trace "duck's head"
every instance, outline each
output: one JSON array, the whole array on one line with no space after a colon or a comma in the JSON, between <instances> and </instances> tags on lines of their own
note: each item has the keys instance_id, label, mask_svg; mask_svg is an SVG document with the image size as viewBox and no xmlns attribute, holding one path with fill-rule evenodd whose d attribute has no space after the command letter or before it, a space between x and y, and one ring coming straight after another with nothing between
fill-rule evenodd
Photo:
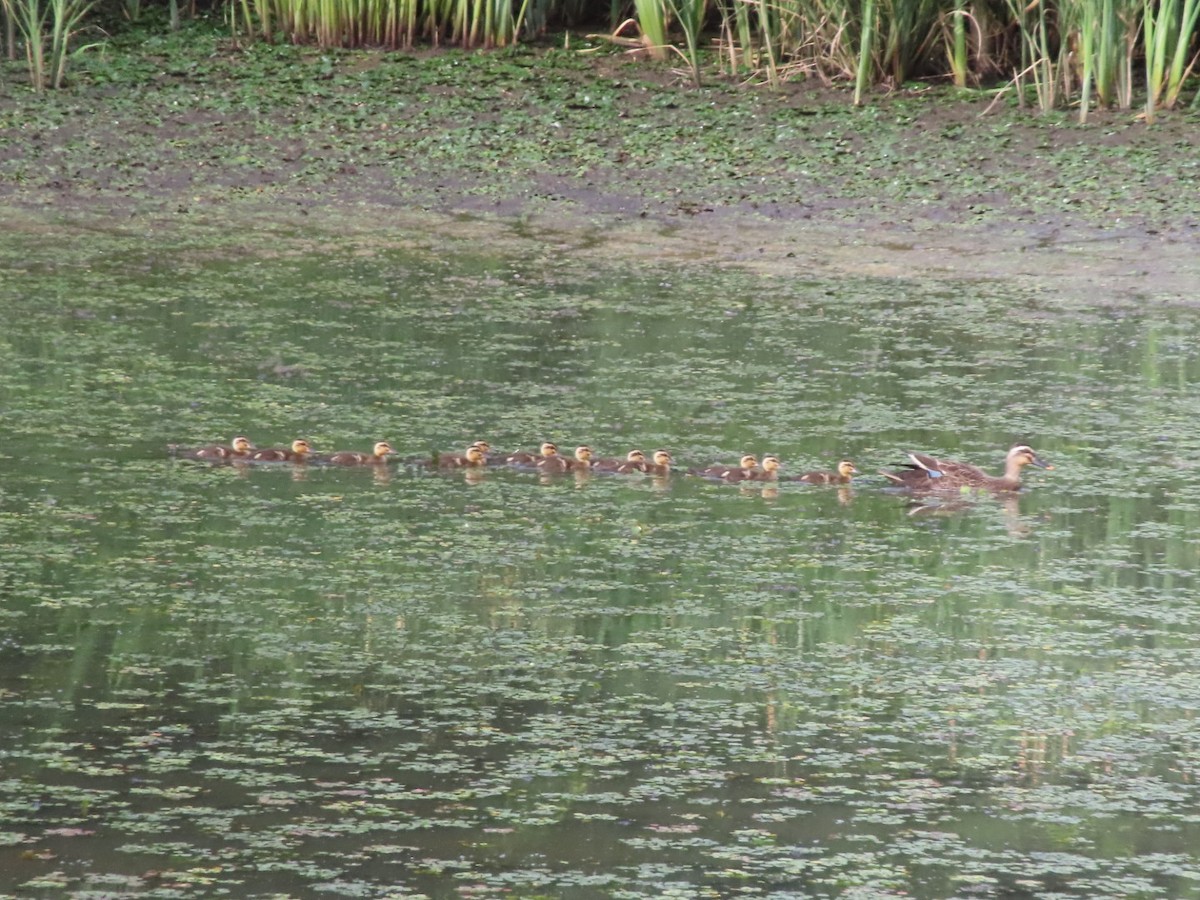
<instances>
[{"instance_id":1,"label":"duck's head","mask_svg":"<svg viewBox=\"0 0 1200 900\"><path fill-rule=\"evenodd\" d=\"M231 446L234 451L238 453L245 453L255 449L254 445L244 436L237 436L231 441Z\"/></svg>"},{"instance_id":2,"label":"duck's head","mask_svg":"<svg viewBox=\"0 0 1200 900\"><path fill-rule=\"evenodd\" d=\"M558 455L558 448L553 442L544 442L541 444L540 451L541 455L546 457Z\"/></svg>"},{"instance_id":3,"label":"duck's head","mask_svg":"<svg viewBox=\"0 0 1200 900\"><path fill-rule=\"evenodd\" d=\"M576 447L574 454L576 460L586 463L591 460L593 453L592 449L588 446L583 445Z\"/></svg>"},{"instance_id":4,"label":"duck's head","mask_svg":"<svg viewBox=\"0 0 1200 900\"><path fill-rule=\"evenodd\" d=\"M745 469L754 468L758 466L758 461L756 456L752 454L746 454L741 459L739 463L739 467Z\"/></svg>"},{"instance_id":5,"label":"duck's head","mask_svg":"<svg viewBox=\"0 0 1200 900\"><path fill-rule=\"evenodd\" d=\"M1054 467L1040 459L1031 447L1019 444L1011 448L1007 455L1008 464L1015 465L1019 468L1029 465L1044 469L1053 469Z\"/></svg>"},{"instance_id":6,"label":"duck's head","mask_svg":"<svg viewBox=\"0 0 1200 900\"><path fill-rule=\"evenodd\" d=\"M632 463L640 463L645 461L645 454L640 450L635 449L628 452L626 459L627 462Z\"/></svg>"},{"instance_id":7,"label":"duck's head","mask_svg":"<svg viewBox=\"0 0 1200 900\"><path fill-rule=\"evenodd\" d=\"M773 455L765 455L761 464L762 469L767 472L773 472L778 471L782 464L779 458Z\"/></svg>"},{"instance_id":8,"label":"duck's head","mask_svg":"<svg viewBox=\"0 0 1200 900\"><path fill-rule=\"evenodd\" d=\"M292 453L298 456L302 456L311 452L311 448L308 442L303 439L297 439L292 442L291 447Z\"/></svg>"},{"instance_id":9,"label":"duck's head","mask_svg":"<svg viewBox=\"0 0 1200 900\"><path fill-rule=\"evenodd\" d=\"M654 451L652 459L654 463L659 466L670 466L673 461L671 454L667 451L662 449Z\"/></svg>"},{"instance_id":10,"label":"duck's head","mask_svg":"<svg viewBox=\"0 0 1200 900\"><path fill-rule=\"evenodd\" d=\"M484 456L490 453L491 449L491 446L489 442L485 440L479 440L474 442L471 446L479 449Z\"/></svg>"},{"instance_id":11,"label":"duck's head","mask_svg":"<svg viewBox=\"0 0 1200 900\"><path fill-rule=\"evenodd\" d=\"M849 460L841 460L837 467L838 474L844 478L849 478L860 473L859 471L853 463Z\"/></svg>"},{"instance_id":12,"label":"duck's head","mask_svg":"<svg viewBox=\"0 0 1200 900\"><path fill-rule=\"evenodd\" d=\"M380 457L396 453L388 441L379 441L374 445L373 454Z\"/></svg>"},{"instance_id":13,"label":"duck's head","mask_svg":"<svg viewBox=\"0 0 1200 900\"><path fill-rule=\"evenodd\" d=\"M486 459L486 453L478 444L474 444L467 448L464 455L467 461L473 465L481 465Z\"/></svg>"}]
</instances>

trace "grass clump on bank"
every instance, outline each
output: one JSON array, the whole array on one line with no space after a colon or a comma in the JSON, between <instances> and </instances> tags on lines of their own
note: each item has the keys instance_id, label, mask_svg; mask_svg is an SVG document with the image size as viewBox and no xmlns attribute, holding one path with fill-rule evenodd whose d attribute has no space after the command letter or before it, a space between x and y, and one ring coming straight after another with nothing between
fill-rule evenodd
<instances>
[{"instance_id":1,"label":"grass clump on bank","mask_svg":"<svg viewBox=\"0 0 1200 900\"><path fill-rule=\"evenodd\" d=\"M1093 108L1131 109L1141 97L1147 119L1185 103L1200 105L1194 77L1200 52L1200 0L778 0L770 5L742 0L637 0L628 4L586 4L579 0L225 0L216 7L237 40L311 44L324 49L368 47L408 50L422 43L469 48L503 47L538 36L549 26L582 25L608 31L639 53L662 59L669 53L682 60L693 84L712 71L776 85L788 79L811 78L825 84L852 83L857 104L875 87L897 88L913 80L951 82L959 87L988 86L1044 110L1076 106L1082 122ZM92 10L92 0L2 0L6 54L11 59L23 53L35 90L60 86L75 42ZM124 0L120 7L98 7L93 16L126 21L146 16L144 0ZM169 0L169 27L177 27L180 13L176 0Z\"/></svg>"}]
</instances>

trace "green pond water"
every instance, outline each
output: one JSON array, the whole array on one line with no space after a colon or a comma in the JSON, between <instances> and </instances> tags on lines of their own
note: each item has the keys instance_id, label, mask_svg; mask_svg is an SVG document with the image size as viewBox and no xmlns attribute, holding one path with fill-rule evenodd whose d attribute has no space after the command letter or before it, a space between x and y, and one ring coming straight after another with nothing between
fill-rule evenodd
<instances>
[{"instance_id":1,"label":"green pond water","mask_svg":"<svg viewBox=\"0 0 1200 900\"><path fill-rule=\"evenodd\" d=\"M432 253L337 240L267 257L169 239L99 234L70 242L6 235L0 255L0 893L22 896L273 897L1200 896L1200 430L1200 315L1187 296L1058 295L1052 285L872 278L826 280L566 258L550 249L489 256L485 242ZM741 488L686 478L555 477L503 470L468 478L397 463L387 470L214 466L168 459L165 444L221 442L244 432L261 447L307 437L318 450L363 449L385 438L406 458L483 439L502 449L587 443L605 455L668 447L683 467L774 451L792 474L852 457L865 473L851 489L787 484ZM917 448L996 468L1016 440L1031 443L1056 469L1031 473L1019 498L956 498L926 507L887 489L875 472Z\"/></svg>"}]
</instances>

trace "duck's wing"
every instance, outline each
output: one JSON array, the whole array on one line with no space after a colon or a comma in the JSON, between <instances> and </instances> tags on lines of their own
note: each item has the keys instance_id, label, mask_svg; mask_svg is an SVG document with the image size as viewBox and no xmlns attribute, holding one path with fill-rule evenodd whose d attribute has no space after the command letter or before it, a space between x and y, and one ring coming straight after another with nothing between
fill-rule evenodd
<instances>
[{"instance_id":1,"label":"duck's wing","mask_svg":"<svg viewBox=\"0 0 1200 900\"><path fill-rule=\"evenodd\" d=\"M962 464L941 460L926 454L908 452L908 456L912 460L912 464L903 464L903 468L923 472L928 478L936 478L943 477L947 472L947 468L956 468Z\"/></svg>"},{"instance_id":2,"label":"duck's wing","mask_svg":"<svg viewBox=\"0 0 1200 900\"><path fill-rule=\"evenodd\" d=\"M931 477L943 477L949 481L967 485L978 485L987 484L992 476L975 465L959 461L938 459L920 454L909 454L911 458L931 473ZM933 471L939 472L941 476L932 476Z\"/></svg>"}]
</instances>

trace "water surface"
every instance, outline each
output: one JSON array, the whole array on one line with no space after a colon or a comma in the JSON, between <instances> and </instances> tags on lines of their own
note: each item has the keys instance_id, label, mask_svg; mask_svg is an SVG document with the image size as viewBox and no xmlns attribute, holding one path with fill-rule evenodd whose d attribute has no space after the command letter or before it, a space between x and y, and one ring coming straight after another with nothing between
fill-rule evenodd
<instances>
[{"instance_id":1,"label":"water surface","mask_svg":"<svg viewBox=\"0 0 1200 900\"><path fill-rule=\"evenodd\" d=\"M911 278L794 278L642 263L599 266L536 249L489 255L486 245L433 254L334 240L303 252L228 254L194 243L100 235L65 249L14 236L1 243L0 572L0 891L50 896L712 896L1200 896L1200 795L1200 607L1197 603L1200 321L1186 298L1097 295L1084 303L1026 283ZM385 471L213 466L168 459L167 442L206 443L244 433L264 447L304 436L321 449L364 449L385 438L410 458L486 438L502 449L587 443L606 455L668 447L684 467L774 451L793 473L851 456L867 474L916 448L997 467L1011 442L1028 441L1055 465L1014 498L956 498L923 508L869 473L850 488L721 486L689 478L549 478L503 470L472 478L400 464Z\"/></svg>"}]
</instances>

